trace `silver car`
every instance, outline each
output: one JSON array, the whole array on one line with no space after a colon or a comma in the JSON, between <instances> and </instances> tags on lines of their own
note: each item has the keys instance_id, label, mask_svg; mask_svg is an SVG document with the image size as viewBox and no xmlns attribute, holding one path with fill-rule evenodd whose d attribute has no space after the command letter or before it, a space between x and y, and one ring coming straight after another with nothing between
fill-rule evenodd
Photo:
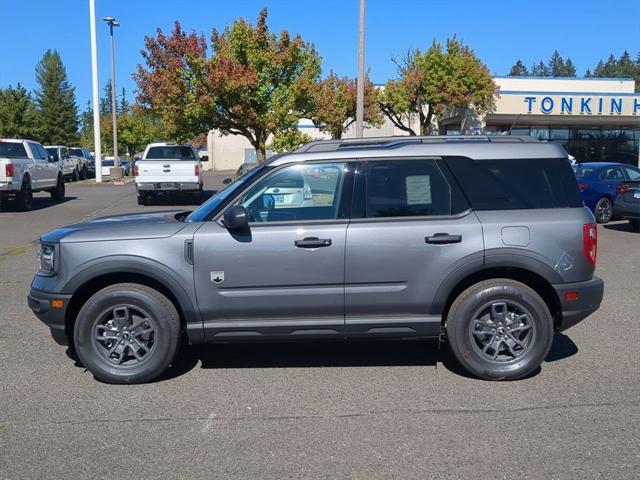
<instances>
[{"instance_id":1,"label":"silver car","mask_svg":"<svg viewBox=\"0 0 640 480\"><path fill-rule=\"evenodd\" d=\"M593 215L584 205L565 151L560 145L523 137L401 137L313 142L295 152L273 157L237 179L194 211L159 212L113 216L54 230L40 238L39 265L28 299L31 309L50 329L58 343L71 343L83 364L100 380L115 383L147 382L159 376L175 358L182 338L198 343L327 339L433 338L448 342L456 359L471 375L490 380L519 379L536 370L547 355L555 332L570 328L599 308L603 295L603 281L595 276L598 231Z\"/></svg>"}]
</instances>

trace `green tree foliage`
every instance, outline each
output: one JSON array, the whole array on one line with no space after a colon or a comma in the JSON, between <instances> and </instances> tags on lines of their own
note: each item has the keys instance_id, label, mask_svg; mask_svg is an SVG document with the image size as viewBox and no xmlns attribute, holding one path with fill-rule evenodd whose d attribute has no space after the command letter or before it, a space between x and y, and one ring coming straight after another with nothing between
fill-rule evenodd
<instances>
[{"instance_id":1,"label":"green tree foliage","mask_svg":"<svg viewBox=\"0 0 640 480\"><path fill-rule=\"evenodd\" d=\"M19 84L15 88L10 86L5 89L0 89L0 137L9 138L27 138L34 139L38 138L38 117L35 105L31 96L24 87Z\"/></svg>"},{"instance_id":2,"label":"green tree foliage","mask_svg":"<svg viewBox=\"0 0 640 480\"><path fill-rule=\"evenodd\" d=\"M426 135L431 133L432 118L439 119L446 108L463 108L470 107L480 114L494 109L497 87L487 67L483 64L469 47L454 37L447 40L445 49L435 40L426 52L416 50L410 51L402 61L396 60L399 76L398 80L389 80L383 89L378 93L378 104L385 115L400 129L412 135ZM414 130L413 123L416 119L419 127Z\"/></svg>"},{"instance_id":3,"label":"green tree foliage","mask_svg":"<svg viewBox=\"0 0 640 480\"><path fill-rule=\"evenodd\" d=\"M88 100L85 108L80 115L80 142L82 146L91 150L95 150L94 140L93 121L93 109L89 100Z\"/></svg>"},{"instance_id":4,"label":"green tree foliage","mask_svg":"<svg viewBox=\"0 0 640 480\"><path fill-rule=\"evenodd\" d=\"M540 60L540 61L532 66L531 71L531 75L534 76L539 77L543 77L550 76L550 72L548 67L546 66L542 60Z\"/></svg>"},{"instance_id":5,"label":"green tree foliage","mask_svg":"<svg viewBox=\"0 0 640 480\"><path fill-rule=\"evenodd\" d=\"M118 106L118 113L120 114L124 114L128 113L131 106L128 101L126 97L126 92L125 88L122 88Z\"/></svg>"},{"instance_id":6,"label":"green tree foliage","mask_svg":"<svg viewBox=\"0 0 640 480\"><path fill-rule=\"evenodd\" d=\"M549 61L548 65L548 69L550 76L555 77L576 77L576 70L571 59L567 58L566 62L557 50L555 50L552 55Z\"/></svg>"},{"instance_id":7,"label":"green tree foliage","mask_svg":"<svg viewBox=\"0 0 640 480\"><path fill-rule=\"evenodd\" d=\"M331 135L335 139L339 139L349 126L355 122L356 112L357 85L356 80L346 77L341 78L332 72L328 76L316 84L312 91L312 99L313 103L311 111L310 118L320 130ZM365 82L364 111L365 126L381 126L384 121L384 117L376 101L377 92L372 82L366 77Z\"/></svg>"},{"instance_id":8,"label":"green tree foliage","mask_svg":"<svg viewBox=\"0 0 640 480\"><path fill-rule=\"evenodd\" d=\"M636 82L636 92L640 92L640 53L639 51L635 62L632 58L629 52L625 50L621 56L617 58L612 54L609 56L606 62L600 60L593 71L593 76L603 78L634 78Z\"/></svg>"},{"instance_id":9,"label":"green tree foliage","mask_svg":"<svg viewBox=\"0 0 640 480\"><path fill-rule=\"evenodd\" d=\"M529 75L529 71L525 64L521 61L523 60L518 59L516 63L511 67L509 74L509 76L527 76Z\"/></svg>"},{"instance_id":10,"label":"green tree foliage","mask_svg":"<svg viewBox=\"0 0 640 480\"><path fill-rule=\"evenodd\" d=\"M178 21L168 37L159 29L155 38L145 37L146 49L141 52L146 65L139 65L134 77L139 87L139 102L152 108L162 119L169 134L179 139L187 139L210 129L217 129L223 134L233 134L245 136L256 150L259 162L265 160L266 142L269 135L294 129L298 122L310 109L311 91L320 74L320 58L312 45L298 36L293 37L284 29L278 37L267 28L267 9L262 9L255 26L243 19L237 20L222 32L213 29L211 37L212 56L207 56L207 43L203 35L184 33Z\"/></svg>"},{"instance_id":11,"label":"green tree foliage","mask_svg":"<svg viewBox=\"0 0 640 480\"><path fill-rule=\"evenodd\" d=\"M67 79L66 69L58 52L54 50L47 50L36 66L36 79L39 87L35 92L35 99L38 111L40 130L39 140L43 143L69 145L76 144L78 140L78 119L74 88Z\"/></svg>"},{"instance_id":12,"label":"green tree foliage","mask_svg":"<svg viewBox=\"0 0 640 480\"><path fill-rule=\"evenodd\" d=\"M311 136L296 129L283 132L279 132L274 136L272 141L268 146L268 148L276 153L280 153L293 151L313 140Z\"/></svg>"}]
</instances>

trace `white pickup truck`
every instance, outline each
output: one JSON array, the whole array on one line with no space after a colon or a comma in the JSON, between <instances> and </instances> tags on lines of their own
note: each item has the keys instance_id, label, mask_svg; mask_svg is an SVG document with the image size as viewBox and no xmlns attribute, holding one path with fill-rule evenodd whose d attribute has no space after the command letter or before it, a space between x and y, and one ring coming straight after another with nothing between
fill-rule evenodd
<instances>
[{"instance_id":1,"label":"white pickup truck","mask_svg":"<svg viewBox=\"0 0 640 480\"><path fill-rule=\"evenodd\" d=\"M134 165L134 173L139 205L146 205L151 197L160 193L167 194L173 194L181 192L189 192L202 195L203 185L201 174L201 160L191 145L171 143L152 143L147 146L141 158Z\"/></svg>"},{"instance_id":2,"label":"white pickup truck","mask_svg":"<svg viewBox=\"0 0 640 480\"><path fill-rule=\"evenodd\" d=\"M65 187L62 169L59 163L38 143L30 140L12 139L0 139L0 200L12 199L16 204L17 208L23 210L31 210L33 201L33 192L46 191L51 194L52 199L59 201L63 200L65 195Z\"/></svg>"},{"instance_id":3,"label":"white pickup truck","mask_svg":"<svg viewBox=\"0 0 640 480\"><path fill-rule=\"evenodd\" d=\"M80 168L79 159L71 154L68 147L59 145L48 145L44 147L49 154L51 156L60 163L64 178L76 181L80 179Z\"/></svg>"}]
</instances>

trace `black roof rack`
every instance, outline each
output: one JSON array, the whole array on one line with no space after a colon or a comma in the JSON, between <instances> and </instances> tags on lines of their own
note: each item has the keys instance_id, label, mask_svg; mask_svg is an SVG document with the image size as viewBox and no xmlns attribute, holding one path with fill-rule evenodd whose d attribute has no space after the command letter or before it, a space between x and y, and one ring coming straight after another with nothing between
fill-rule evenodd
<instances>
[{"instance_id":1,"label":"black roof rack","mask_svg":"<svg viewBox=\"0 0 640 480\"><path fill-rule=\"evenodd\" d=\"M480 135L468 136L455 135L457 136L400 136L357 138L334 140L320 140L308 143L295 151L297 153L308 153L334 151L345 149L395 148L410 144L473 142L484 143L525 143L540 142L536 138L528 136L514 136L498 135L484 136Z\"/></svg>"}]
</instances>

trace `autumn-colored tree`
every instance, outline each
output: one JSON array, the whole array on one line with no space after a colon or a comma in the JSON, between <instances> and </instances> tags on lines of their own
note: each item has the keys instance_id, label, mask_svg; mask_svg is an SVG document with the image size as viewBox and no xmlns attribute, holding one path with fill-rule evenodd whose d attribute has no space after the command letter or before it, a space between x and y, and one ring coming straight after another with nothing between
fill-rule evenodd
<instances>
[{"instance_id":1,"label":"autumn-colored tree","mask_svg":"<svg viewBox=\"0 0 640 480\"><path fill-rule=\"evenodd\" d=\"M208 56L206 39L202 35L185 33L178 22L168 37L159 29L156 38L145 38L146 49L142 53L146 65L139 65L134 77L139 87L139 100L159 114L169 134L179 139L187 139L211 129L217 129L223 134L233 134L245 136L256 150L259 162L265 160L267 138L272 134L291 130L310 108L310 92L320 73L320 58L312 45L298 36L293 37L284 29L278 37L267 28L267 9L262 9L255 26L243 19L237 20L222 32L213 29L211 37L212 56Z\"/></svg>"},{"instance_id":2,"label":"autumn-colored tree","mask_svg":"<svg viewBox=\"0 0 640 480\"><path fill-rule=\"evenodd\" d=\"M426 135L431 133L432 119L439 119L446 108L472 108L478 113L485 113L494 107L497 87L488 69L477 57L471 49L454 37L447 40L445 50L436 40L424 54L418 50L410 51L403 60L396 62L400 79L388 81L384 89L379 92L378 103L385 115L400 129L412 135ZM417 132L413 126L412 121L417 121Z\"/></svg>"},{"instance_id":3,"label":"autumn-colored tree","mask_svg":"<svg viewBox=\"0 0 640 480\"><path fill-rule=\"evenodd\" d=\"M329 75L315 85L312 96L313 106L310 118L320 130L331 135L335 139L340 139L349 126L355 122L356 110L357 86L356 80L346 77L341 78L331 71ZM376 101L376 89L372 82L366 77L365 81L364 110L364 120L366 126L381 126L385 119Z\"/></svg>"}]
</instances>

